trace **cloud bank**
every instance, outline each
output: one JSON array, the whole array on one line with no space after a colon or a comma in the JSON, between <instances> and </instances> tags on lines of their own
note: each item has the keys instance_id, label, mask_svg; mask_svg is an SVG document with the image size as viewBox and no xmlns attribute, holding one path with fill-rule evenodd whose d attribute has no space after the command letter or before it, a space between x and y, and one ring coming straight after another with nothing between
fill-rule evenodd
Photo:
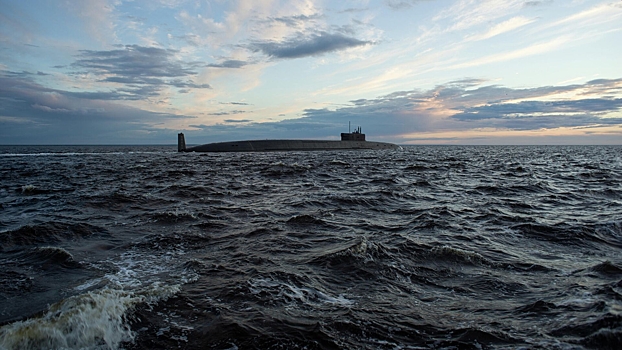
<instances>
[{"instance_id":1,"label":"cloud bank","mask_svg":"<svg viewBox=\"0 0 622 350\"><path fill-rule=\"evenodd\" d=\"M223 141L235 139L288 138L313 138L336 139L349 122L362 126L372 139L406 143L422 140L435 140L433 134L450 132L468 137L474 130L537 131L563 128L590 129L601 127L617 127L617 135L622 137L622 98L616 97L622 89L622 79L599 79L577 84L519 89L487 84L486 80L469 78L445 83L426 90L397 91L377 98L351 100L349 105L334 109L323 108L303 110L302 117L282 121L254 122L250 119L226 119L219 125L192 124L193 130L187 131L189 140ZM0 94L2 102L0 121L3 126L0 136L8 143L32 143L34 139L16 140L14 135L34 134L47 136L51 143L136 143L144 140L134 135L144 135L155 143L170 143L177 131L157 126L168 121L191 118L192 116L153 112L117 103L112 100L123 100L122 91L104 92L77 92L48 88L36 82L37 73L3 71L0 75ZM141 82L154 77L182 77L190 75L192 71L180 65L167 65L165 61L157 67L147 64L110 68L109 60L127 61L126 53L106 52L102 65L99 52L96 60L80 60L80 66L97 66L102 73L136 80L133 84L150 86ZM213 116L241 115L255 111L235 109L209 113ZM220 105L249 106L246 102L228 102Z\"/></svg>"},{"instance_id":2,"label":"cloud bank","mask_svg":"<svg viewBox=\"0 0 622 350\"><path fill-rule=\"evenodd\" d=\"M49 88L38 83L32 78L35 74L24 72L19 73L0 71L0 140L7 144L122 144L153 143L174 136L175 132L154 127L155 125L171 120L194 117L188 116L154 112L136 107L127 106L112 100L125 100L122 92L77 92ZM166 135L160 139L158 135Z\"/></svg>"},{"instance_id":3,"label":"cloud bank","mask_svg":"<svg viewBox=\"0 0 622 350\"><path fill-rule=\"evenodd\" d=\"M450 131L468 138L470 132L483 129L493 130L528 131L552 130L562 128L590 128L606 126L619 127L618 135L622 136L622 99L609 96L622 89L622 79L600 79L581 84L520 89L513 89L496 85L483 85L486 81L479 79L465 79L446 83L429 90L400 91L374 99L351 100L351 105L333 110L325 108L304 110L304 117L277 122L251 123L241 126L217 125L213 126L193 125L203 131L194 136L209 135L210 140L226 140L223 136L243 138L261 138L268 135L277 135L281 138L315 137L336 139L350 121L356 125L361 125L372 139L406 143L420 140L435 141L429 134ZM575 93L578 97L571 99L561 99L556 96Z\"/></svg>"}]
</instances>

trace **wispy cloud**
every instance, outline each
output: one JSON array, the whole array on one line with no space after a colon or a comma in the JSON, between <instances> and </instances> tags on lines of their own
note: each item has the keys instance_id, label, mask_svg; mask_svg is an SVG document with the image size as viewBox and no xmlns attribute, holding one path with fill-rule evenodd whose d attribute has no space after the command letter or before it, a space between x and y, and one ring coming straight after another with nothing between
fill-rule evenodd
<instances>
[{"instance_id":1,"label":"wispy cloud","mask_svg":"<svg viewBox=\"0 0 622 350\"><path fill-rule=\"evenodd\" d=\"M493 26L486 32L478 35L475 35L467 39L476 41L479 40L484 40L512 31L529 24L535 21L534 19L531 19L520 16L517 16Z\"/></svg>"},{"instance_id":2,"label":"wispy cloud","mask_svg":"<svg viewBox=\"0 0 622 350\"><path fill-rule=\"evenodd\" d=\"M541 1L527 1L524 3L524 7L534 7L546 5L553 3L553 0L545 0Z\"/></svg>"},{"instance_id":3,"label":"wispy cloud","mask_svg":"<svg viewBox=\"0 0 622 350\"><path fill-rule=\"evenodd\" d=\"M523 6L525 0L462 0L456 2L454 5L442 11L434 17L434 21L447 21L453 24L447 29L451 31L459 31L464 30L503 18L509 14L514 13Z\"/></svg>"},{"instance_id":4,"label":"wispy cloud","mask_svg":"<svg viewBox=\"0 0 622 350\"><path fill-rule=\"evenodd\" d=\"M35 21L27 14L21 11L13 4L9 2L3 2L0 8L0 40L3 44L10 43L17 46L33 42L37 25Z\"/></svg>"},{"instance_id":5,"label":"wispy cloud","mask_svg":"<svg viewBox=\"0 0 622 350\"><path fill-rule=\"evenodd\" d=\"M619 2L615 3L606 3L597 5L588 9L568 16L562 19L553 22L543 27L543 28L550 27L555 27L568 24L575 25L588 26L601 23L615 21L622 16L622 4Z\"/></svg>"},{"instance_id":6,"label":"wispy cloud","mask_svg":"<svg viewBox=\"0 0 622 350\"><path fill-rule=\"evenodd\" d=\"M107 0L90 0L88 1L82 1L72 2L64 4L69 10L74 12L82 21L84 26L91 37L103 43L113 42L117 41L115 22L118 20L115 16L115 7L119 3Z\"/></svg>"},{"instance_id":7,"label":"wispy cloud","mask_svg":"<svg viewBox=\"0 0 622 350\"><path fill-rule=\"evenodd\" d=\"M424 2L427 1L432 1L430 0L385 0L386 5L392 9L395 10L401 10L408 9L414 6L418 3Z\"/></svg>"},{"instance_id":8,"label":"wispy cloud","mask_svg":"<svg viewBox=\"0 0 622 350\"><path fill-rule=\"evenodd\" d=\"M476 66L507 61L540 54L547 52L556 50L572 39L569 37L559 37L548 41L529 45L529 46L511 51L492 54L487 56L479 57L469 61L452 65L447 68L451 69L459 69Z\"/></svg>"}]
</instances>

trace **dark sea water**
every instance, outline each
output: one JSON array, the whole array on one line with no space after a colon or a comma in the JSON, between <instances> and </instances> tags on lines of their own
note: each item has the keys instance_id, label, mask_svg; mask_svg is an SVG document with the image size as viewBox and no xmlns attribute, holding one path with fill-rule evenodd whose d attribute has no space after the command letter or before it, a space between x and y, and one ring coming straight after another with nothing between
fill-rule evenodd
<instances>
[{"instance_id":1,"label":"dark sea water","mask_svg":"<svg viewBox=\"0 0 622 350\"><path fill-rule=\"evenodd\" d=\"M621 349L622 339L622 147L593 146L469 147L416 146L396 151L187 154L176 153L176 147L10 147L0 147L0 348L5 349L470 349Z\"/></svg>"}]
</instances>

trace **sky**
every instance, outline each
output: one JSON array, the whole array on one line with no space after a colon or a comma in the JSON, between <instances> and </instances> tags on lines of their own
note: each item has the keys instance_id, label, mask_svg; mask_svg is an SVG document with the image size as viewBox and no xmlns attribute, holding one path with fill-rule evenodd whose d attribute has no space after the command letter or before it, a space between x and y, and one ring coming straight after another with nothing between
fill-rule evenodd
<instances>
[{"instance_id":1,"label":"sky","mask_svg":"<svg viewBox=\"0 0 622 350\"><path fill-rule=\"evenodd\" d=\"M0 0L0 144L176 144L178 132L184 132L188 144L254 139L336 139L351 126L361 126L368 140L413 144L622 144L622 0L392 0L364 1L263 0Z\"/></svg>"}]
</instances>

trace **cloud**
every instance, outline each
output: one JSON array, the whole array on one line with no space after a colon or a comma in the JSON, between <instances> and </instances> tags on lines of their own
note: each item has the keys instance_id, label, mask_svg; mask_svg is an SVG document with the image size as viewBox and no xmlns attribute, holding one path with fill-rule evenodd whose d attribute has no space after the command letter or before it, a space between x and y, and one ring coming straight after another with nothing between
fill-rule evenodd
<instances>
[{"instance_id":1,"label":"cloud","mask_svg":"<svg viewBox=\"0 0 622 350\"><path fill-rule=\"evenodd\" d=\"M372 99L351 100L350 105L333 109L324 108L303 110L301 118L260 123L247 119L226 119L218 125L190 125L196 130L186 130L189 140L225 141L238 139L287 138L305 138L338 139L339 133L347 129L348 122L362 126L369 139L402 143L414 139L420 140L460 139L478 130L533 131L566 128L588 132L601 132L603 126L622 126L622 98L614 98L622 89L622 78L592 80L582 84L515 89L496 85L486 85L485 79L466 78L447 82L426 90L408 90L398 91ZM159 124L193 117L152 112L122 105L110 100L123 91L81 93L48 88L35 82L37 74L6 72L0 73L0 92L2 109L0 113L0 137L8 143L78 143L149 143L173 141L178 130L155 128ZM237 115L249 112L235 109L210 114L220 116ZM228 102L229 105L248 105L244 102Z\"/></svg>"},{"instance_id":2,"label":"cloud","mask_svg":"<svg viewBox=\"0 0 622 350\"><path fill-rule=\"evenodd\" d=\"M238 105L243 105L248 106L246 105L251 105L250 103L242 102L220 102L220 104Z\"/></svg>"},{"instance_id":3,"label":"cloud","mask_svg":"<svg viewBox=\"0 0 622 350\"><path fill-rule=\"evenodd\" d=\"M180 88L184 88L203 89L211 89L211 86L208 84L197 84L190 81L175 80L171 80L166 84Z\"/></svg>"},{"instance_id":4,"label":"cloud","mask_svg":"<svg viewBox=\"0 0 622 350\"><path fill-rule=\"evenodd\" d=\"M527 1L524 3L524 7L534 7L551 4L554 1L552 0L546 0L542 1Z\"/></svg>"},{"instance_id":5,"label":"cloud","mask_svg":"<svg viewBox=\"0 0 622 350\"><path fill-rule=\"evenodd\" d=\"M322 15L318 14L306 15L300 14L296 15L277 17L270 17L268 20L270 21L283 23L290 27L299 27L303 24L308 22L312 22L323 17Z\"/></svg>"},{"instance_id":6,"label":"cloud","mask_svg":"<svg viewBox=\"0 0 622 350\"><path fill-rule=\"evenodd\" d=\"M109 100L122 100L121 92L75 92L49 88L34 82L32 74L17 74L0 70L0 139L9 144L83 144L88 143L109 144L113 143L120 144L151 143L159 134L174 137L174 131L159 129L154 126L167 121L193 117L153 112L120 104ZM143 139L141 135L148 138Z\"/></svg>"},{"instance_id":7,"label":"cloud","mask_svg":"<svg viewBox=\"0 0 622 350\"><path fill-rule=\"evenodd\" d=\"M207 67L220 68L241 68L247 65L248 63L249 62L238 60L226 60L222 62L217 64L208 64Z\"/></svg>"},{"instance_id":8,"label":"cloud","mask_svg":"<svg viewBox=\"0 0 622 350\"><path fill-rule=\"evenodd\" d=\"M164 49L153 47L144 47L136 45L125 45L122 49L103 51L82 50L79 58L72 66L78 68L86 69L93 73L101 75L109 74L130 79L135 79L139 82L145 77L174 77L187 76L197 74L192 69L197 67L197 63L187 63L175 60L174 55L177 51Z\"/></svg>"},{"instance_id":9,"label":"cloud","mask_svg":"<svg viewBox=\"0 0 622 350\"><path fill-rule=\"evenodd\" d=\"M371 44L371 42L360 40L337 33L318 32L318 34L314 34L307 36L299 35L281 42L271 41L255 42L247 46L254 51L259 51L270 57L285 59L290 59L321 55L326 53L343 50L355 47Z\"/></svg>"},{"instance_id":10,"label":"cloud","mask_svg":"<svg viewBox=\"0 0 622 350\"><path fill-rule=\"evenodd\" d=\"M589 81L585 84L587 89L580 94L584 95L592 95L596 94L603 95L618 95L622 93L622 78L620 79L597 79Z\"/></svg>"},{"instance_id":11,"label":"cloud","mask_svg":"<svg viewBox=\"0 0 622 350\"><path fill-rule=\"evenodd\" d=\"M557 87L542 87L530 89L511 89L499 86L482 86L474 88L476 80L469 79L464 81L453 82L439 86L429 91L409 91L392 94L375 100L355 101L355 107L341 109L334 112L322 111L335 119L341 114L365 117L374 124L375 117L384 114L382 119L397 121L412 132L433 131L439 128L452 128L456 130L467 130L487 127L520 130L536 130L544 128L574 127L601 124L613 125L622 124L622 117L604 117L608 114L619 113L622 109L622 99L603 97L595 98L556 100L542 100L549 96L567 92L579 92L585 90L600 89L600 93L608 93L619 88L622 82L620 79ZM308 116L314 116L318 111L309 111ZM524 101L512 102L520 99Z\"/></svg>"},{"instance_id":12,"label":"cloud","mask_svg":"<svg viewBox=\"0 0 622 350\"><path fill-rule=\"evenodd\" d=\"M547 24L541 27L540 30L550 30L555 27L563 27L575 29L579 27L582 32L586 32L588 28L595 25L601 26L608 22L619 23L619 18L622 17L622 4L618 3L602 3L583 11L575 13L559 20Z\"/></svg>"},{"instance_id":13,"label":"cloud","mask_svg":"<svg viewBox=\"0 0 622 350\"><path fill-rule=\"evenodd\" d=\"M210 113L207 115L220 116L227 115L231 115L247 113L247 111L241 110L233 110L229 111L225 111Z\"/></svg>"},{"instance_id":14,"label":"cloud","mask_svg":"<svg viewBox=\"0 0 622 350\"><path fill-rule=\"evenodd\" d=\"M466 121L499 119L505 121L515 120L511 123L515 126L521 124L529 128L533 128L533 123L526 123L525 120L530 119L532 122L538 119L537 127L543 127L541 120L546 120L548 124L551 118L559 118L554 127L565 126L575 126L586 125L586 123L608 123L613 122L618 123L622 122L622 118L616 118L605 120L599 116L601 113L619 111L622 107L622 99L611 99L601 98L599 99L586 99L566 101L523 101L516 103L486 104L488 105L465 108L463 112L453 115L453 119Z\"/></svg>"},{"instance_id":15,"label":"cloud","mask_svg":"<svg viewBox=\"0 0 622 350\"><path fill-rule=\"evenodd\" d=\"M177 51L151 47L146 47L135 45L126 45L116 50L101 51L81 50L77 60L70 66L75 69L79 69L78 73L86 73L100 77L99 82L109 83L124 84L125 88L118 88L109 93L96 93L103 99L140 99L155 96L164 86L168 86L186 89L207 89L211 88L209 84L197 84L192 79L198 74L196 69L205 65L201 62L185 62L176 58ZM89 94L96 96L91 93L85 93L85 97Z\"/></svg>"},{"instance_id":16,"label":"cloud","mask_svg":"<svg viewBox=\"0 0 622 350\"><path fill-rule=\"evenodd\" d=\"M521 9L524 5L523 0L489 0L485 1L475 0L458 1L449 7L441 11L433 20L438 22L444 20L449 26L448 31L460 31L469 29L478 26L490 23L504 17Z\"/></svg>"},{"instance_id":17,"label":"cloud","mask_svg":"<svg viewBox=\"0 0 622 350\"><path fill-rule=\"evenodd\" d=\"M514 17L506 21L500 23L491 27L487 32L471 37L470 40L484 40L506 33L514 30L529 24L535 21L534 19L531 19L520 16Z\"/></svg>"},{"instance_id":18,"label":"cloud","mask_svg":"<svg viewBox=\"0 0 622 350\"><path fill-rule=\"evenodd\" d=\"M373 99L359 99L351 101L351 105L334 109L323 108L303 110L303 117L275 122L257 123L249 122L245 124L202 126L197 135L203 133L214 140L226 140L256 138L338 138L339 133L347 129L348 122L362 126L369 139L402 143L411 139L424 140L433 134L450 135L456 140L464 138L478 130L498 130L519 132L549 130L564 128L579 129L608 126L622 126L622 98L607 97L622 89L622 79L599 79L580 84L560 86L547 86L522 89L516 89L495 85L484 85L486 81L472 77L448 82L427 90L398 91ZM562 99L558 97L571 94L578 97ZM440 140L443 136L436 136L428 140Z\"/></svg>"},{"instance_id":19,"label":"cloud","mask_svg":"<svg viewBox=\"0 0 622 350\"><path fill-rule=\"evenodd\" d=\"M477 86L484 84L487 80L476 78L465 78L459 80L451 81L445 84L445 85L465 89Z\"/></svg>"},{"instance_id":20,"label":"cloud","mask_svg":"<svg viewBox=\"0 0 622 350\"><path fill-rule=\"evenodd\" d=\"M116 39L115 26L116 19L114 14L117 2L105 0L90 0L86 1L68 2L63 5L69 10L74 12L78 17L82 19L84 27L91 36L102 43L107 43Z\"/></svg>"},{"instance_id":21,"label":"cloud","mask_svg":"<svg viewBox=\"0 0 622 350\"><path fill-rule=\"evenodd\" d=\"M363 13L369 11L369 8L367 7L363 7L359 8L347 8L340 11L337 13L355 13L353 14Z\"/></svg>"},{"instance_id":22,"label":"cloud","mask_svg":"<svg viewBox=\"0 0 622 350\"><path fill-rule=\"evenodd\" d=\"M21 77L36 76L49 76L50 74L39 71L35 73L28 71L24 71L18 72L5 70L1 72L3 75L16 77L21 76Z\"/></svg>"},{"instance_id":23,"label":"cloud","mask_svg":"<svg viewBox=\"0 0 622 350\"><path fill-rule=\"evenodd\" d=\"M502 62L541 54L559 49L559 48L571 41L571 37L559 37L548 41L536 43L529 46L511 51L497 53L486 56L482 56L473 60L449 66L448 69L459 69L494 63Z\"/></svg>"},{"instance_id":24,"label":"cloud","mask_svg":"<svg viewBox=\"0 0 622 350\"><path fill-rule=\"evenodd\" d=\"M15 49L19 49L24 46L31 46L31 44L35 39L35 34L39 28L34 18L26 12L19 9L17 5L7 1L2 1L0 8L0 39L4 46L9 45Z\"/></svg>"},{"instance_id":25,"label":"cloud","mask_svg":"<svg viewBox=\"0 0 622 350\"><path fill-rule=\"evenodd\" d=\"M396 10L401 10L410 8L418 3L425 1L430 1L428 0L385 0L385 2L391 9Z\"/></svg>"}]
</instances>

